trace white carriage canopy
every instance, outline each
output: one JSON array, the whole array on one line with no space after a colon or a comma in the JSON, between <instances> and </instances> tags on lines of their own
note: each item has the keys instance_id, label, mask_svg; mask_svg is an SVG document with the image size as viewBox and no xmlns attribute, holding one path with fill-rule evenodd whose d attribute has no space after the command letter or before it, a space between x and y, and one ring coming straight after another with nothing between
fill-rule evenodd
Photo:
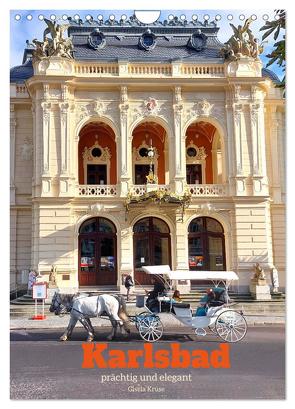
<instances>
[{"instance_id":1,"label":"white carriage canopy","mask_svg":"<svg viewBox=\"0 0 295 409\"><path fill-rule=\"evenodd\" d=\"M238 275L233 271L188 271L178 270L172 271L168 265L158 265L156 266L143 266L142 269L144 271L148 274L164 274L168 276L170 280L210 280L216 286L221 283L228 287L232 281L235 281L239 279Z\"/></svg>"}]
</instances>

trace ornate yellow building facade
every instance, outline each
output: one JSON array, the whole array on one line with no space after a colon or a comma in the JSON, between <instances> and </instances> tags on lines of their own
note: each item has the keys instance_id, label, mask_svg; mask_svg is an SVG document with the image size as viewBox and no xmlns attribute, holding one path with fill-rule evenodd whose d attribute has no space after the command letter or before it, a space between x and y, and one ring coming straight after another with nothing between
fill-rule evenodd
<instances>
[{"instance_id":1,"label":"ornate yellow building facade","mask_svg":"<svg viewBox=\"0 0 295 409\"><path fill-rule=\"evenodd\" d=\"M145 26L133 20L122 24L107 21L80 24L72 22L68 30L73 42L60 45L50 53L41 42L25 49L23 65L11 69L11 288L21 284L23 270L36 269L47 281L53 264L57 267L56 281L59 288L78 289L84 286L122 286L124 275L131 274L138 282L145 283L140 266L151 264L169 264L174 270L233 270L238 273L240 289L247 290L253 273L253 265L258 262L264 269L270 283L270 270L275 266L279 272L280 288L285 287L285 163L284 100L275 75L264 69L258 55L241 53L233 57L217 38L218 29L214 23L160 24ZM147 183L147 176L151 170L154 183Z\"/></svg>"}]
</instances>

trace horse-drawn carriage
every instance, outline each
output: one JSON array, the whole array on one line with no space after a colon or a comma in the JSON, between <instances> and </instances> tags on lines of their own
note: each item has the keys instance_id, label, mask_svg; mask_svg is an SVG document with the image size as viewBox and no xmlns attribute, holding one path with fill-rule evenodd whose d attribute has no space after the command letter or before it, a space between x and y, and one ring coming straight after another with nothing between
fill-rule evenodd
<instances>
[{"instance_id":1,"label":"horse-drawn carriage","mask_svg":"<svg viewBox=\"0 0 295 409\"><path fill-rule=\"evenodd\" d=\"M90 318L106 315L110 319L112 326L112 331L107 339L113 339L116 334L117 326L130 334L129 321L134 323L142 339L147 342L154 342L161 339L164 329L161 319L164 314L171 314L185 326L195 330L196 336L203 336L207 334L207 328L223 340L232 343L242 340L247 332L247 323L242 313L233 309L227 297L214 303L209 299L203 301L202 309L206 312L201 315L191 309L189 304L174 301L172 296L173 280L210 280L213 284L213 292L221 286L223 294L227 295L228 288L232 281L239 279L234 271L171 271L169 266L146 266L142 269L148 274L156 276L167 290L165 293L155 294L158 307L157 311L150 309L150 304L146 303L147 299L146 295L137 295L137 307L144 307L146 310L134 316L127 316L126 304L123 296L105 294L97 296L90 296L78 294L72 295L63 295L55 292L50 309L58 316L70 312L70 319L67 329L59 340L65 341L69 339L78 320L83 325L88 334L87 341L92 341L94 337L94 330L91 323Z\"/></svg>"},{"instance_id":2,"label":"horse-drawn carriage","mask_svg":"<svg viewBox=\"0 0 295 409\"><path fill-rule=\"evenodd\" d=\"M163 325L160 318L165 314L172 314L179 321L186 326L194 329L197 336L203 336L207 334L207 328L226 342L234 343L243 339L247 332L247 323L242 313L233 309L233 304L229 304L228 288L233 280L238 280L236 273L232 271L171 271L169 266L147 266L142 269L148 274L156 275L168 289L168 294L159 294L157 298L158 304L158 311L151 311L148 306L145 296L137 296L137 307L145 307L145 311L132 318L141 337L148 342L154 342L160 339L163 334ZM223 300L203 300L203 308L205 311L205 315L199 315L191 309L189 304L174 301L170 294L173 280L202 280L211 281L214 287L212 291L219 289L216 293L223 294Z\"/></svg>"}]
</instances>

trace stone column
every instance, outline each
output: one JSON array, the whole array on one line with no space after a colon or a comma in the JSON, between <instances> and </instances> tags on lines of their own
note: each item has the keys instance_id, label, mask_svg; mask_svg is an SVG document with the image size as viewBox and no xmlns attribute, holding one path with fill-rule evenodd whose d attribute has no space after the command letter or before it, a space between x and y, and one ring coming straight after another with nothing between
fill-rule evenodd
<instances>
[{"instance_id":1,"label":"stone column","mask_svg":"<svg viewBox=\"0 0 295 409\"><path fill-rule=\"evenodd\" d=\"M174 113L174 143L175 148L174 163L175 171L174 175L175 192L178 194L182 194L184 190L186 184L185 175L186 158L185 151L185 135L182 135L182 120L183 106L181 92L181 87L177 86L174 91L174 103L173 107Z\"/></svg>"},{"instance_id":2,"label":"stone column","mask_svg":"<svg viewBox=\"0 0 295 409\"><path fill-rule=\"evenodd\" d=\"M118 173L120 182L120 197L126 197L128 193L129 186L131 175L132 160L128 160L129 155L127 155L131 153L131 148L130 146L131 142L131 138L128 137L128 117L129 107L128 100L127 87L122 85L121 90L119 109L120 111L120 129L121 133L120 137L119 150Z\"/></svg>"},{"instance_id":3,"label":"stone column","mask_svg":"<svg viewBox=\"0 0 295 409\"><path fill-rule=\"evenodd\" d=\"M10 107L10 203L11 205L15 205L15 183L14 185L15 179L15 150L16 128L17 122L15 116L14 104L11 104Z\"/></svg>"}]
</instances>

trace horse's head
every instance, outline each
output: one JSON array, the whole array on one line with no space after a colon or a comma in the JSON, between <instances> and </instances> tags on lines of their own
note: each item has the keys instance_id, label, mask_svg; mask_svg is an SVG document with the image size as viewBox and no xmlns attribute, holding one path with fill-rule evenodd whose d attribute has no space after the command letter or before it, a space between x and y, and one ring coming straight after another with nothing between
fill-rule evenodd
<instances>
[{"instance_id":1,"label":"horse's head","mask_svg":"<svg viewBox=\"0 0 295 409\"><path fill-rule=\"evenodd\" d=\"M56 316L57 315L61 315L59 316L66 314L70 309L70 308L67 301L68 301L64 296L57 292L56 291L52 299L52 302L49 309L50 312L54 312Z\"/></svg>"}]
</instances>

